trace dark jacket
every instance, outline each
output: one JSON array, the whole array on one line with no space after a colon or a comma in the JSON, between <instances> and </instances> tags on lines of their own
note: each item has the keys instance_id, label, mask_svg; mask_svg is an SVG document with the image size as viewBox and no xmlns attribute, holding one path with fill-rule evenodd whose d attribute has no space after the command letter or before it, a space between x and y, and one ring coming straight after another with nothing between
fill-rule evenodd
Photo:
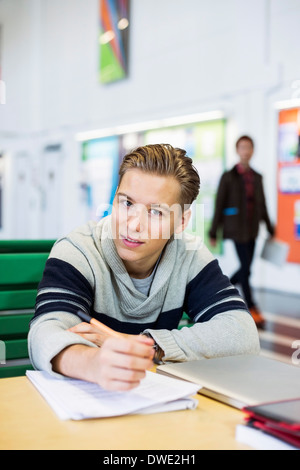
<instances>
[{"instance_id":1,"label":"dark jacket","mask_svg":"<svg viewBox=\"0 0 300 470\"><path fill-rule=\"evenodd\" d=\"M251 225L247 222L246 203L246 193L242 176L238 172L236 166L229 171L225 172L221 178L217 193L215 207L215 211L209 235L212 238L216 238L218 229L223 229L223 239L231 239L238 242L246 242L254 239L258 236L259 225L260 221L264 221L270 234L273 235L274 231L269 218L266 206L262 180L262 176L254 170L254 205L253 216Z\"/></svg>"}]
</instances>

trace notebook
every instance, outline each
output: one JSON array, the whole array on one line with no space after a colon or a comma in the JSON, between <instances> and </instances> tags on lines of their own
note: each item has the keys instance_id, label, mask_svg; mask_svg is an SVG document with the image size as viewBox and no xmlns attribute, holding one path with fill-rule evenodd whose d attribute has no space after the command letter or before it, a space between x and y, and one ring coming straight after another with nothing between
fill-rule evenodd
<instances>
[{"instance_id":1,"label":"notebook","mask_svg":"<svg viewBox=\"0 0 300 470\"><path fill-rule=\"evenodd\" d=\"M60 419L65 420L71 419L76 420L117 416L128 414L145 414L196 408L198 401L191 396L197 393L199 385L166 377L147 371L146 376L141 382L139 386L129 391L122 392L108 391L93 383L69 378L58 378L42 371L26 371L26 375L51 407Z\"/></svg>"},{"instance_id":2,"label":"notebook","mask_svg":"<svg viewBox=\"0 0 300 470\"><path fill-rule=\"evenodd\" d=\"M300 449L300 399L296 399L294 400L287 400L250 406L244 408L246 425L252 429L256 429L287 443L296 448Z\"/></svg>"},{"instance_id":3,"label":"notebook","mask_svg":"<svg viewBox=\"0 0 300 470\"><path fill-rule=\"evenodd\" d=\"M245 414L245 424L239 424L236 429L236 439L259 450L300 450L300 399L266 403L245 407L243 410Z\"/></svg>"},{"instance_id":4,"label":"notebook","mask_svg":"<svg viewBox=\"0 0 300 470\"><path fill-rule=\"evenodd\" d=\"M220 358L198 360L181 363L166 364L157 367L157 373L166 375L170 377L175 377L197 383L201 386L199 393L216 399L232 406L240 409L248 405L252 405L267 402L300 398L300 367L287 364L258 355L245 355L241 356L232 356Z\"/></svg>"}]
</instances>

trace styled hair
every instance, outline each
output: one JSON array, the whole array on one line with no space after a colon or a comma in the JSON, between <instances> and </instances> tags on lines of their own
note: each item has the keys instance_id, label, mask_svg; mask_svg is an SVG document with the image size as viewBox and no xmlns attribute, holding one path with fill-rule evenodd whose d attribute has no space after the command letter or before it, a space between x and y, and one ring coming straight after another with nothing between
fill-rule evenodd
<instances>
[{"instance_id":1,"label":"styled hair","mask_svg":"<svg viewBox=\"0 0 300 470\"><path fill-rule=\"evenodd\" d=\"M191 205L198 195L200 187L200 178L197 171L193 165L192 159L188 157L185 150L179 148L175 148L168 144L154 144L139 147L129 152L124 158L119 170L119 186L122 178L126 172L132 169L139 169L145 172L163 176L172 176L177 180L181 188L180 199L181 206L187 205Z\"/></svg>"},{"instance_id":2,"label":"styled hair","mask_svg":"<svg viewBox=\"0 0 300 470\"><path fill-rule=\"evenodd\" d=\"M253 139L249 136L248 135L244 135L240 137L239 138L236 143L236 149L237 149L240 142L244 140L248 141L252 146L254 149L254 143Z\"/></svg>"}]
</instances>

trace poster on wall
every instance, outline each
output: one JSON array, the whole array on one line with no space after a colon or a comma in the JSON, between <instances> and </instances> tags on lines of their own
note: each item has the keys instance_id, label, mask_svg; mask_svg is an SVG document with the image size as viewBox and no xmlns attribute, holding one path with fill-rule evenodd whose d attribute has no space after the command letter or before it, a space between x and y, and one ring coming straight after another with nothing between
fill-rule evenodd
<instances>
[{"instance_id":1,"label":"poster on wall","mask_svg":"<svg viewBox=\"0 0 300 470\"><path fill-rule=\"evenodd\" d=\"M129 18L130 0L99 0L100 4L99 8L100 20L99 51L100 55L99 72L99 76L100 82L104 84L113 82L125 78L128 73L128 60L129 38L129 29L130 31Z\"/></svg>"},{"instance_id":2,"label":"poster on wall","mask_svg":"<svg viewBox=\"0 0 300 470\"><path fill-rule=\"evenodd\" d=\"M300 263L300 108L293 108L279 111L278 120L278 162L277 166L278 182L278 189L277 220L276 235L279 239L288 243L290 247L288 261L291 262Z\"/></svg>"},{"instance_id":3,"label":"poster on wall","mask_svg":"<svg viewBox=\"0 0 300 470\"><path fill-rule=\"evenodd\" d=\"M213 216L216 192L220 178L224 170L225 162L225 119L219 119L212 121L202 122L194 124L178 126L150 131L145 134L145 144L162 143L168 143L175 147L181 148L187 150L187 155L193 159L193 164L197 169L200 176L201 183L199 196L192 207L192 218L186 232L198 235L208 244L208 233ZM217 246L214 248L210 246L211 251L217 254L222 254L222 242L218 242Z\"/></svg>"},{"instance_id":4,"label":"poster on wall","mask_svg":"<svg viewBox=\"0 0 300 470\"><path fill-rule=\"evenodd\" d=\"M85 195L85 205L88 211L87 220L99 220L103 217L111 213L111 208L118 182L119 156L119 139L116 135L110 137L95 139L83 142L82 147L82 171L81 186Z\"/></svg>"}]
</instances>

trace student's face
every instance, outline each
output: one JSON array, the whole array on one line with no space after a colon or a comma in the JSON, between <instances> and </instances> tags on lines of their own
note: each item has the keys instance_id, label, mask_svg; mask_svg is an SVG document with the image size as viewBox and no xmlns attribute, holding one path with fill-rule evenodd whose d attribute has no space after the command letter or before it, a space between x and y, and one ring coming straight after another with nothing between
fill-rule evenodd
<instances>
[{"instance_id":1,"label":"student's face","mask_svg":"<svg viewBox=\"0 0 300 470\"><path fill-rule=\"evenodd\" d=\"M238 145L237 148L237 152L240 158L240 162L245 165L247 165L252 157L253 155L253 149L252 143L246 140L241 140Z\"/></svg>"},{"instance_id":2,"label":"student's face","mask_svg":"<svg viewBox=\"0 0 300 470\"><path fill-rule=\"evenodd\" d=\"M180 185L173 177L150 174L138 169L132 169L125 173L117 190L114 200L112 214L112 220L115 246L128 271L134 272L135 266L140 273L145 265L145 272L153 266L167 242L174 232L179 233L184 229L188 221L190 211L183 213L179 204L180 190Z\"/></svg>"}]
</instances>

